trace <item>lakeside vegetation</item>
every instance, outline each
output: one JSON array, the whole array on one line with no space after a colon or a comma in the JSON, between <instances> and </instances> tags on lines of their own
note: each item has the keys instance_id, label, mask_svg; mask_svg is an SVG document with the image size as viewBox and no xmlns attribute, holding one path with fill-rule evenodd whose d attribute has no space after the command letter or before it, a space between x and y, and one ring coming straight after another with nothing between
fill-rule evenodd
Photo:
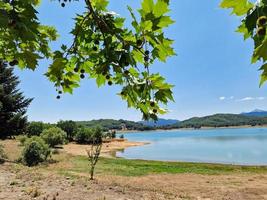
<instances>
[{"instance_id":1,"label":"lakeside vegetation","mask_svg":"<svg viewBox=\"0 0 267 200\"><path fill-rule=\"evenodd\" d=\"M132 121L120 119L121 120L107 119L98 119L100 120L82 121L76 121L77 125L81 125L90 128L97 126L99 126L103 128L103 130L107 131L110 130L136 130L141 131L150 130L154 130L155 128L151 126L144 125L140 123Z\"/></svg>"}]
</instances>

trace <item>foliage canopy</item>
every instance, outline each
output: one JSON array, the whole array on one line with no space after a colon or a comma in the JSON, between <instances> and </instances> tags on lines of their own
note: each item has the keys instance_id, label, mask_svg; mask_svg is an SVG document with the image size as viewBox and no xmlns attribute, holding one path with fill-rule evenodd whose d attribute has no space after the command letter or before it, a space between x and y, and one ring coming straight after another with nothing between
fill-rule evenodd
<instances>
[{"instance_id":1,"label":"foliage canopy","mask_svg":"<svg viewBox=\"0 0 267 200\"><path fill-rule=\"evenodd\" d=\"M12 0L5 0L0 2L0 60L8 61L11 66L17 65L22 69L26 68L34 70L38 65L38 60L45 58L53 60L46 74L49 80L53 82L59 94L57 98L64 92L72 93L74 88L78 87L81 80L87 76L95 79L98 86L107 85L121 85L122 89L119 94L122 99L126 101L129 107L133 107L141 111L144 119L157 119L157 115L166 113L167 110L161 107L170 101L174 101L171 89L173 86L165 82L165 79L159 73L154 74L150 72L151 65L156 61L165 62L168 57L176 55L172 46L173 40L166 38L163 30L173 23L173 20L167 15L169 11L169 0L142 0L141 7L137 12L128 6L128 9L132 17L132 27L126 27L124 24L125 18L121 17L115 13L108 10L109 0L84 0L79 2L85 2L86 12L77 14L73 30L70 32L73 36L73 43L69 46L63 44L59 50L51 51L49 43L57 39L57 33L54 27L42 25L38 18L36 10L41 1L39 0L26 0L22 1ZM65 7L63 0L60 6Z\"/></svg>"}]
</instances>

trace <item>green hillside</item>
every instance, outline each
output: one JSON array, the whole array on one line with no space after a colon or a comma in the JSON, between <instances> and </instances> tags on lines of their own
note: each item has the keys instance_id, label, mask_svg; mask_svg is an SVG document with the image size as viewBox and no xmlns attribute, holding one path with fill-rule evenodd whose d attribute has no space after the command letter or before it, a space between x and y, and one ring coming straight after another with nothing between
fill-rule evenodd
<instances>
[{"instance_id":1,"label":"green hillside","mask_svg":"<svg viewBox=\"0 0 267 200\"><path fill-rule=\"evenodd\" d=\"M136 122L125 120L119 119L121 120L107 119L98 119L100 120L82 121L78 121L77 124L79 125L83 125L87 127L91 127L100 126L106 130L110 130L113 129L118 130L122 130L126 128L128 130L137 130L142 131L147 130L151 130L155 129L155 128L141 124Z\"/></svg>"},{"instance_id":2,"label":"green hillside","mask_svg":"<svg viewBox=\"0 0 267 200\"><path fill-rule=\"evenodd\" d=\"M267 118L263 117L256 117L248 116L233 114L216 114L214 115L202 117L197 117L191 118L169 126L165 127L166 128L170 129L175 128L192 128L211 127L224 127L233 126L252 125L250 126L262 125L267 124Z\"/></svg>"}]
</instances>

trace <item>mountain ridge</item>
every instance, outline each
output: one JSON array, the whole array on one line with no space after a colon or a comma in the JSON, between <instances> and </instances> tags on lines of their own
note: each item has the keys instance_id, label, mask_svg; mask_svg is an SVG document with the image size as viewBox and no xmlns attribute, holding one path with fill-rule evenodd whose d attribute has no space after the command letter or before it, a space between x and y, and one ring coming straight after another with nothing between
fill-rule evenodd
<instances>
[{"instance_id":1,"label":"mountain ridge","mask_svg":"<svg viewBox=\"0 0 267 200\"><path fill-rule=\"evenodd\" d=\"M267 117L267 111L259 109L256 109L250 112L244 112L239 115L242 115L247 116L262 117Z\"/></svg>"}]
</instances>

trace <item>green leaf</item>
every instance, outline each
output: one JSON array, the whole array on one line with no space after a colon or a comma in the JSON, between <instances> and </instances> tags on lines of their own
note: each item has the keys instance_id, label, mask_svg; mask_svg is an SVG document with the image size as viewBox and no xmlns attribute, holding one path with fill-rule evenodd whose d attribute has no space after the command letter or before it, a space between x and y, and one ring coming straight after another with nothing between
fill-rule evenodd
<instances>
[{"instance_id":1,"label":"green leaf","mask_svg":"<svg viewBox=\"0 0 267 200\"><path fill-rule=\"evenodd\" d=\"M144 12L144 16L145 15L149 13L152 13L154 7L154 3L153 0L143 0L142 5L142 11Z\"/></svg>"},{"instance_id":2,"label":"green leaf","mask_svg":"<svg viewBox=\"0 0 267 200\"><path fill-rule=\"evenodd\" d=\"M171 10L169 10L167 2L166 2L163 0L158 0L155 5L153 11L154 16L156 17L160 17L169 12Z\"/></svg>"},{"instance_id":3,"label":"green leaf","mask_svg":"<svg viewBox=\"0 0 267 200\"><path fill-rule=\"evenodd\" d=\"M109 1L107 0L91 0L92 4L95 8L96 10L100 10L105 11L107 6L109 3Z\"/></svg>"},{"instance_id":4,"label":"green leaf","mask_svg":"<svg viewBox=\"0 0 267 200\"><path fill-rule=\"evenodd\" d=\"M267 60L267 36L263 41L261 45L257 47L254 51L252 59L252 63L255 63L257 59L258 60L262 58L264 62L265 61Z\"/></svg>"},{"instance_id":5,"label":"green leaf","mask_svg":"<svg viewBox=\"0 0 267 200\"><path fill-rule=\"evenodd\" d=\"M163 28L167 27L175 22L170 18L172 17L166 16L162 16L160 19L159 24L156 26Z\"/></svg>"},{"instance_id":6,"label":"green leaf","mask_svg":"<svg viewBox=\"0 0 267 200\"><path fill-rule=\"evenodd\" d=\"M142 30L145 31L152 31L152 29L153 23L150 21L142 21L141 24Z\"/></svg>"},{"instance_id":7,"label":"green leaf","mask_svg":"<svg viewBox=\"0 0 267 200\"><path fill-rule=\"evenodd\" d=\"M260 88L267 80L267 63L265 63L265 64L261 66L260 70L264 70L263 71L261 75L260 84Z\"/></svg>"},{"instance_id":8,"label":"green leaf","mask_svg":"<svg viewBox=\"0 0 267 200\"><path fill-rule=\"evenodd\" d=\"M232 9L232 13L238 16L242 16L248 13L248 12L252 7L253 9L253 4L247 0L224 0L222 1L220 6L223 8Z\"/></svg>"}]
</instances>

